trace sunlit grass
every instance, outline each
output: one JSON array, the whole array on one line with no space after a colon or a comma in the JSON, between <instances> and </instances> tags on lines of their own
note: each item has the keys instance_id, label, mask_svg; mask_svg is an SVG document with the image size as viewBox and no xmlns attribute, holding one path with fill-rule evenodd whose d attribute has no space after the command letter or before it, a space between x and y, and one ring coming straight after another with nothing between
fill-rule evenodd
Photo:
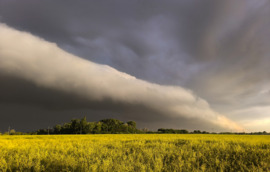
<instances>
[{"instance_id":1,"label":"sunlit grass","mask_svg":"<svg viewBox=\"0 0 270 172\"><path fill-rule=\"evenodd\" d=\"M270 171L270 136L219 135L200 135L190 134L186 135L166 134L139 134L135 135L129 134L123 135L73 135L17 136L0 136L0 171L141 171L239 171Z\"/></svg>"}]
</instances>

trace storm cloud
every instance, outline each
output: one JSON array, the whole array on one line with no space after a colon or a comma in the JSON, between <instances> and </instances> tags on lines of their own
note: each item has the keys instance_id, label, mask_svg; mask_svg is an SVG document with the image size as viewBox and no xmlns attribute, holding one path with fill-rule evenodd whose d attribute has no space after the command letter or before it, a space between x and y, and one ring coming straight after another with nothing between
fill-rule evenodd
<instances>
[{"instance_id":1,"label":"storm cloud","mask_svg":"<svg viewBox=\"0 0 270 172\"><path fill-rule=\"evenodd\" d=\"M91 76L84 72L80 75L72 70L77 66L69 67L71 76L70 81L66 78L56 85L47 85L55 79L43 77L43 81L33 79L41 74L30 77L32 69L20 71L20 76L4 69L0 77L1 81L5 81L0 90L3 95L0 101L5 104L26 104L36 107L43 104L43 108L51 110L45 114L55 114L53 109L72 108L82 112L90 109L99 115L91 115L92 120L102 114L113 114L122 119L134 119L142 123L176 127L203 128L207 129L210 113L214 116L221 114L240 124L250 131L270 130L269 116L270 108L269 89L270 81L269 71L270 21L270 3L266 1L241 0L237 1L232 0L220 1L211 0L201 1L195 0L177 1L173 0L127 1L118 0L111 2L101 0L97 1L40 1L28 0L24 1L14 0L0 0L0 21L20 31L26 31L43 39L42 44L47 41L60 52L65 56L69 57L73 54L82 58L79 63L84 62L98 67L101 72L95 72L97 76L105 74L104 80L112 85L101 88L97 85L93 85L92 91L88 92L87 87L79 88L80 92L71 86L74 78L85 80ZM57 72L53 70L45 72L48 68L56 67L60 71L67 69L65 65L51 66L53 64L69 64L60 60L54 58L40 63L44 66L44 75ZM181 106L181 120L174 120L176 115L172 107L176 104L190 107L191 113L185 114ZM160 117L153 121L134 115L145 112ZM175 93L178 101L153 101L147 98L159 99L156 96L174 98ZM27 96L12 83L23 86L33 92ZM115 81L110 79L117 77L126 79L116 81L128 87L116 89ZM26 67L29 63L21 58L20 66ZM143 110L137 113L135 106L140 106ZM99 92L94 89L105 89L104 93ZM192 102L196 102L194 107L188 105ZM200 115L195 113L196 109L200 109ZM115 92L110 92L108 88L114 88ZM140 99L135 99L133 95L139 95ZM37 110L45 116L43 109ZM100 80L91 80L97 84ZM203 117L205 113L202 109L206 109L206 117ZM147 90L149 83L152 90ZM90 99L86 92L92 95ZM116 99L113 93L119 95ZM54 99L50 102L50 95ZM106 113L100 111L106 109Z\"/></svg>"},{"instance_id":2,"label":"storm cloud","mask_svg":"<svg viewBox=\"0 0 270 172\"><path fill-rule=\"evenodd\" d=\"M194 118L204 120L218 126L235 130L243 129L225 117L215 112L211 109L206 101L196 96L190 91L180 87L170 86L164 86L137 79L132 76L114 69L106 65L100 65L70 54L58 48L56 44L48 42L24 32L16 31L2 24L0 26L0 35L1 39L0 44L0 71L9 75L24 79L28 81L32 82L38 86L72 94L90 101L101 102L107 99L116 103L141 105L148 109L156 111L158 115L162 115L166 118ZM158 116L153 116L153 118L161 118ZM137 115L148 115L146 113ZM31 94L30 90L27 94Z\"/></svg>"}]
</instances>

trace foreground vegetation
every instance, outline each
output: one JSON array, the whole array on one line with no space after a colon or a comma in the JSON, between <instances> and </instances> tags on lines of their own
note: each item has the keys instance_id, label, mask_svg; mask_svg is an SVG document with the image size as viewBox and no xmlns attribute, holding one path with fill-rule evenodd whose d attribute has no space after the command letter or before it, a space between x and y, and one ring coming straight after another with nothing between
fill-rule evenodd
<instances>
[{"instance_id":1,"label":"foreground vegetation","mask_svg":"<svg viewBox=\"0 0 270 172\"><path fill-rule=\"evenodd\" d=\"M232 135L215 135L187 134L183 135L175 134L108 134L106 135L50 135L0 136L0 171L139 171L137 172L146 171L270 171L270 136Z\"/></svg>"}]
</instances>

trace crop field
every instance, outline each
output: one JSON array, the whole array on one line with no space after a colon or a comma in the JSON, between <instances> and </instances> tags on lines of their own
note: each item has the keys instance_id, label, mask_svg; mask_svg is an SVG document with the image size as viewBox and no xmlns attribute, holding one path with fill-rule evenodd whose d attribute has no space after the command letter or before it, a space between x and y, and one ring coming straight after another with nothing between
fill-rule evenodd
<instances>
[{"instance_id":1,"label":"crop field","mask_svg":"<svg viewBox=\"0 0 270 172\"><path fill-rule=\"evenodd\" d=\"M139 171L205 171L270 171L270 136L231 135L202 135L188 134L184 135L170 134L109 134L107 135L55 135L33 136L0 136L0 171Z\"/></svg>"}]
</instances>

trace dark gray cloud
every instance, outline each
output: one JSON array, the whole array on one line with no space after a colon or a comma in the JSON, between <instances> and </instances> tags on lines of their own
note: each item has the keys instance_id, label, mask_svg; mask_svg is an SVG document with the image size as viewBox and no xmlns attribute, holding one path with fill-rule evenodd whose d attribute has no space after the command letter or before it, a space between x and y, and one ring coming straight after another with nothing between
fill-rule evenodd
<instances>
[{"instance_id":1,"label":"dark gray cloud","mask_svg":"<svg viewBox=\"0 0 270 172\"><path fill-rule=\"evenodd\" d=\"M189 67L190 59L181 49L187 49L189 53L194 52L194 47L198 47L197 43L198 36L206 25L201 18L209 18L215 10L215 3L209 1L204 3L198 2L194 5L189 1L177 2L179 1L137 1L129 2L117 1L113 2L99 1L79 1L74 4L73 1L58 2L50 1L37 2L32 0L22 1L2 1L0 9L3 22L18 29L27 31L53 42L55 42L61 47L75 54L99 63L106 64L140 78L164 84L179 84L184 80L190 71ZM184 74L178 74L179 70L186 73ZM174 78L180 78L176 82ZM186 42L179 41L184 39ZM156 71L160 71L157 75Z\"/></svg>"},{"instance_id":2,"label":"dark gray cloud","mask_svg":"<svg viewBox=\"0 0 270 172\"><path fill-rule=\"evenodd\" d=\"M118 71L106 65L100 65L65 52L54 44L34 36L28 33L15 30L3 24L0 24L0 58L0 63L1 79L4 83L1 90L3 104L9 102L22 105L33 105L37 107L60 109L80 109L84 108L101 110L105 109L109 111L120 112L119 117L131 118L132 117L145 122L155 123L155 121L161 121L185 119L187 121L193 121L194 119L215 125L221 128L228 128L236 130L242 130L242 128L238 125L224 116L212 110L206 101L198 97L190 91L178 86L165 86L152 83L138 79L133 76Z\"/></svg>"},{"instance_id":3,"label":"dark gray cloud","mask_svg":"<svg viewBox=\"0 0 270 172\"><path fill-rule=\"evenodd\" d=\"M26 31L55 43L64 50L89 60L110 66L141 79L160 84L181 86L190 89L208 102L212 108L245 125L247 122L250 127L250 122L260 114L260 121L266 121L270 118L269 97L269 50L270 5L269 1L238 0L217 1L213 0L201 1L196 0L176 1L172 0L166 1L115 1L111 2L105 1L40 1L28 0L24 1L14 0L0 0L0 21L20 30ZM260 129L258 122L249 128L255 130ZM84 105L83 100L70 106L74 107ZM43 92L44 96L37 96L33 101L38 97L45 97L54 93ZM40 85L35 90L40 92ZM7 99L13 99L10 94Z\"/></svg>"},{"instance_id":4,"label":"dark gray cloud","mask_svg":"<svg viewBox=\"0 0 270 172\"><path fill-rule=\"evenodd\" d=\"M0 74L0 79L1 83L0 88L0 111L1 117L0 126L0 131L6 131L10 127L20 131L32 131L36 129L51 127L56 124L67 122L71 119L76 118L81 118L85 116L92 121L96 121L107 118L116 118L123 121L136 120L139 128L146 128L155 130L162 127L169 128L183 128L191 130L198 129L204 129L210 131L219 131L224 129L217 125L213 125L207 121L202 122L202 119L193 118L189 119L181 117L175 118L170 118L156 110L151 109L141 104L120 103L109 99L105 99L101 101L92 101L82 96L79 96L73 93L67 93L39 86L31 82L18 77L6 74Z\"/></svg>"}]
</instances>

